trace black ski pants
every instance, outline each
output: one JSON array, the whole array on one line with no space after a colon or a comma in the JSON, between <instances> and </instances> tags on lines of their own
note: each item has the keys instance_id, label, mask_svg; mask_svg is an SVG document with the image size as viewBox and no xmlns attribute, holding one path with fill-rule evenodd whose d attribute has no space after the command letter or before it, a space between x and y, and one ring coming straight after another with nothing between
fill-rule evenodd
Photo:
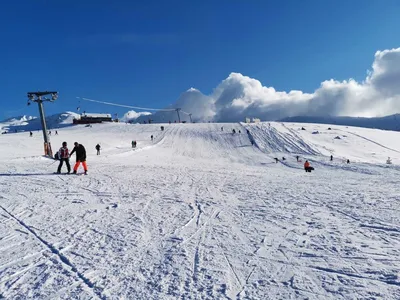
<instances>
[{"instance_id":1,"label":"black ski pants","mask_svg":"<svg viewBox=\"0 0 400 300\"><path fill-rule=\"evenodd\" d=\"M61 158L60 161L57 172L60 173L64 162L66 163L67 169L69 173L71 170L70 161L69 163L69 158Z\"/></svg>"}]
</instances>

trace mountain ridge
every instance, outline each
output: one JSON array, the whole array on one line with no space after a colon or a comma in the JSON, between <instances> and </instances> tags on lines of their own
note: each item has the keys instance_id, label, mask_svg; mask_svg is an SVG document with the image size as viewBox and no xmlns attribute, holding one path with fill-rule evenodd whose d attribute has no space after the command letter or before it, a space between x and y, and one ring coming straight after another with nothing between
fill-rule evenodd
<instances>
[{"instance_id":1,"label":"mountain ridge","mask_svg":"<svg viewBox=\"0 0 400 300\"><path fill-rule=\"evenodd\" d=\"M289 117L277 120L278 122L299 123L307 123L333 125L354 126L354 127L371 128L386 130L400 131L400 114L394 114L389 116L368 118L362 117L330 116L297 116ZM1 132L12 132L40 130L41 126L40 118L33 116L22 115L8 118L0 122L0 126ZM143 113L134 113L131 111L125 114L124 118L120 119L123 122L142 123L151 119L153 123L162 123L175 122L177 118L177 114L175 111L159 112L155 114ZM46 117L46 121L48 129L56 129L73 125L73 119L81 115L70 111L60 113L51 115ZM181 121L191 122L187 115L181 113ZM236 121L240 122L241 120Z\"/></svg>"},{"instance_id":2,"label":"mountain ridge","mask_svg":"<svg viewBox=\"0 0 400 300\"><path fill-rule=\"evenodd\" d=\"M368 128L373 128L387 130L400 131L400 114L395 114L382 117L374 117L370 118L362 117L331 116L297 116L284 118L279 120L279 122L304 123L324 124L350 126Z\"/></svg>"}]
</instances>

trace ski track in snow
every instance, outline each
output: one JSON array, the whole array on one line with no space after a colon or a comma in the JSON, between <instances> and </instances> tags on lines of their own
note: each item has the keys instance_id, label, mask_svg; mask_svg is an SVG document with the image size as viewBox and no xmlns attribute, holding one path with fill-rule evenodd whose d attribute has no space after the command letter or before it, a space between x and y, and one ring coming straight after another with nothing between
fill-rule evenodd
<instances>
[{"instance_id":1,"label":"ski track in snow","mask_svg":"<svg viewBox=\"0 0 400 300\"><path fill-rule=\"evenodd\" d=\"M341 126L326 131L327 125L306 124L307 131L298 130L301 124L272 123L253 124L166 124L164 132L159 131L159 125L127 125L123 124L95 125L91 129L80 126L61 130L52 142L53 147L63 141L82 141L88 152L89 176L59 175L50 174L58 167L49 160L40 158L40 151L26 154L26 149L40 148L40 138L26 138L24 133L4 136L0 140L2 159L0 166L0 296L9 299L94 299L374 299L400 299L400 209L398 191L398 165L387 166L383 164L387 155L399 160L392 132L386 134L391 137L384 141L382 131L346 128L348 136L339 141L333 138L344 133ZM309 159L317 169L307 175L293 156ZM94 155L94 145L105 139L101 156ZM138 140L138 148L132 152L130 141ZM272 158L288 158L277 165ZM334 151L335 161L330 162L327 156ZM342 161L349 156L352 162L349 166ZM12 146L17 140L21 150ZM231 129L242 130L234 135ZM155 137L154 142L149 141L152 133ZM319 129L319 135L310 133Z\"/></svg>"}]
</instances>

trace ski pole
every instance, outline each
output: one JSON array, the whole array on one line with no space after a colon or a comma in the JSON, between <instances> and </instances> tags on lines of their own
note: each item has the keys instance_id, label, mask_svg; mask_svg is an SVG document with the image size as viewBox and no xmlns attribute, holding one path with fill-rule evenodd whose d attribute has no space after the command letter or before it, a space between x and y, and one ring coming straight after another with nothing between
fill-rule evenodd
<instances>
[{"instance_id":1,"label":"ski pole","mask_svg":"<svg viewBox=\"0 0 400 300\"><path fill-rule=\"evenodd\" d=\"M47 166L49 166L53 165L56 161L57 163L57 160L53 160L55 161L53 162L52 163Z\"/></svg>"}]
</instances>

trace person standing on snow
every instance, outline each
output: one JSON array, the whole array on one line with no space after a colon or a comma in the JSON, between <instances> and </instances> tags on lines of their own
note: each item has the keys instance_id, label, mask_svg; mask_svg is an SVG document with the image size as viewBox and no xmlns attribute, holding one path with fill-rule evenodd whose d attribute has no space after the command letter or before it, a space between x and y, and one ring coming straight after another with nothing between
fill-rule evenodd
<instances>
[{"instance_id":1,"label":"person standing on snow","mask_svg":"<svg viewBox=\"0 0 400 300\"><path fill-rule=\"evenodd\" d=\"M63 142L61 147L58 152L58 158L60 161L57 172L59 174L61 173L61 169L63 165L64 161L65 162L67 167L68 173L69 174L71 170L71 167L69 161L69 151L67 147L67 143L65 142Z\"/></svg>"},{"instance_id":2,"label":"person standing on snow","mask_svg":"<svg viewBox=\"0 0 400 300\"><path fill-rule=\"evenodd\" d=\"M78 142L75 142L74 145L75 146L70 155L71 157L75 151L76 153L76 164L75 164L73 173L76 174L78 169L80 165L80 163L82 163L84 170L85 176L87 173L86 155L86 151L83 145L82 144L78 144Z\"/></svg>"},{"instance_id":3,"label":"person standing on snow","mask_svg":"<svg viewBox=\"0 0 400 300\"><path fill-rule=\"evenodd\" d=\"M309 162L308 161L307 159L304 164L304 168L306 172L310 172L315 169L313 167L312 168Z\"/></svg>"},{"instance_id":4,"label":"person standing on snow","mask_svg":"<svg viewBox=\"0 0 400 300\"><path fill-rule=\"evenodd\" d=\"M97 155L100 155L100 151L101 147L98 143L95 147L95 148L97 151Z\"/></svg>"}]
</instances>

